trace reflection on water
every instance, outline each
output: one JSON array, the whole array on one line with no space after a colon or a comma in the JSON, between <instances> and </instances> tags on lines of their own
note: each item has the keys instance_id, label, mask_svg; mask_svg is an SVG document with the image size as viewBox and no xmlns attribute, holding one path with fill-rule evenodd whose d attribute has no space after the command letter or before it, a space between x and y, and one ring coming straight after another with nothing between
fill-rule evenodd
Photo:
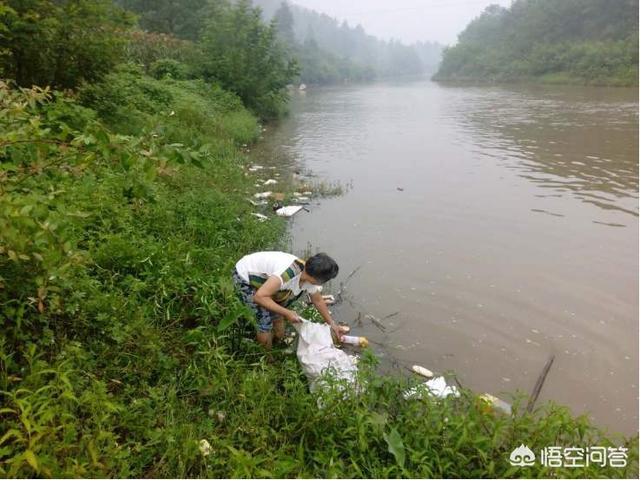
<instances>
[{"instance_id":1,"label":"reflection on water","mask_svg":"<svg viewBox=\"0 0 640 480\"><path fill-rule=\"evenodd\" d=\"M450 122L466 128L462 135L472 132L471 140L478 145L477 154L500 160L506 160L506 167L519 169L523 177L550 191L547 195L569 194L604 209L618 210L638 216L637 129L633 128L638 118L637 98L627 90L566 87L530 87L524 90L488 89L465 89L453 97L457 100L452 104Z\"/></svg>"},{"instance_id":2,"label":"reflection on water","mask_svg":"<svg viewBox=\"0 0 640 480\"><path fill-rule=\"evenodd\" d=\"M339 320L353 323L355 334L364 334L385 347L377 351L395 358L403 365L421 364L435 371L454 370L467 387L495 394L518 390L530 391L550 352L557 358L540 397L568 404L577 412L590 412L599 424L631 434L637 421L638 384L638 136L637 91L630 89L559 87L444 87L428 82L415 82L312 90L293 99L291 116L270 133L255 154L260 162L310 170L325 180L350 182L353 186L344 196L312 204L311 212L298 215L292 223L293 249L299 253L310 244L333 255L341 265L340 281L356 268L363 266L349 284L350 301L335 312ZM370 313L380 319L396 311L385 334L369 322L355 324L358 313Z\"/></svg>"}]
</instances>

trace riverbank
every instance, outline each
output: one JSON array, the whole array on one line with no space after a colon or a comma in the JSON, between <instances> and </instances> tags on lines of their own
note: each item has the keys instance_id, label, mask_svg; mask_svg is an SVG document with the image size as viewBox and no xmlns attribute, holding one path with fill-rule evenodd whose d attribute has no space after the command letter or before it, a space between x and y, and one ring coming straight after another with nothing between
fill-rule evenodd
<instances>
[{"instance_id":1,"label":"riverbank","mask_svg":"<svg viewBox=\"0 0 640 480\"><path fill-rule=\"evenodd\" d=\"M575 76L568 72L556 72L538 76L530 76L510 78L500 78L465 76L457 76L433 75L432 80L443 85L463 86L512 85L542 85L608 87L630 87L637 86L637 75L627 75L627 76L587 79L581 77Z\"/></svg>"},{"instance_id":2,"label":"riverbank","mask_svg":"<svg viewBox=\"0 0 640 480\"><path fill-rule=\"evenodd\" d=\"M0 474L10 477L52 476L157 477L499 477L508 476L625 477L637 475L637 440L604 436L584 418L573 418L565 408L546 404L530 415L516 404L513 418L495 414L466 389L460 399L404 401L401 392L418 382L375 375L376 357L363 351L361 380L368 388L358 398L328 394L320 411L294 356L277 350L272 364L250 338L240 335L250 317L235 296L228 273L239 256L249 251L282 247L285 222L274 215L264 223L252 215L257 209L248 201L259 187L243 153L261 135L260 125L232 93L197 81L155 80L135 70L123 70L80 92L79 102L56 93L2 87L2 156L11 160L0 177L0 222L2 226L0 386L3 408L0 412ZM627 468L591 466L587 468L512 467L507 460L511 451L522 443L536 450L550 445L629 447ZM207 455L198 447L203 439L211 446Z\"/></svg>"}]
</instances>

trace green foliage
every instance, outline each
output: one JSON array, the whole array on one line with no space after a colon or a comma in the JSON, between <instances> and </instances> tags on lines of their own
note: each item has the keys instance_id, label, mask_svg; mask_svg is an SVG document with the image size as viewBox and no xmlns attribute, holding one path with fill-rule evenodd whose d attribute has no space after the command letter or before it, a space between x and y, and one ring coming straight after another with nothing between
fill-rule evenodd
<instances>
[{"instance_id":1,"label":"green foliage","mask_svg":"<svg viewBox=\"0 0 640 480\"><path fill-rule=\"evenodd\" d=\"M140 115L154 125L163 124L164 128L132 137L112 132L96 120L96 113L46 89L20 90L0 85L0 395L0 475L5 476L140 476L156 468L182 477L199 462L195 440L201 419L194 405L210 377L194 371L211 367L197 352L192 359L194 332L206 332L196 344L210 353L216 331L246 314L230 288L229 269L236 255L273 244L283 225L277 218L265 225L251 217L245 197L249 184L239 165L234 143L239 139L224 128L226 119L245 115L255 139L257 126L234 95L203 85L146 79L148 98ZM192 107L202 118L220 116L219 128L207 130L201 121L164 124L160 108L198 99L198 92L204 95ZM198 150L174 143L172 137L197 139ZM146 80L128 73L134 83Z\"/></svg>"},{"instance_id":2,"label":"green foliage","mask_svg":"<svg viewBox=\"0 0 640 480\"><path fill-rule=\"evenodd\" d=\"M613 4L605 0L518 0L508 9L494 5L489 7L460 34L458 44L446 50L440 69L435 78L441 80L474 80L502 81L525 80L534 78L549 82L576 83L611 85L637 85L638 65L638 0L624 0Z\"/></svg>"},{"instance_id":3,"label":"green foliage","mask_svg":"<svg viewBox=\"0 0 640 480\"><path fill-rule=\"evenodd\" d=\"M304 83L313 84L331 84L346 81L360 82L373 80L376 76L376 70L371 66L367 66L356 63L346 58L336 56L318 48L317 44L313 39L309 39L296 49L296 54L301 66L300 80Z\"/></svg>"},{"instance_id":4,"label":"green foliage","mask_svg":"<svg viewBox=\"0 0 640 480\"><path fill-rule=\"evenodd\" d=\"M265 18L273 18L277 23L280 36L292 49L301 66L301 80L306 83L319 84L370 80L374 78L421 74L425 72L433 72L440 60L442 47L438 43L423 42L407 45L394 41L382 41L366 33L361 25L351 26L346 22L341 23L327 15L279 0L257 0L253 2L264 10Z\"/></svg>"},{"instance_id":5,"label":"green foliage","mask_svg":"<svg viewBox=\"0 0 640 480\"><path fill-rule=\"evenodd\" d=\"M125 12L113 6L111 0L4 0L0 9L0 77L12 79L22 86L29 87L33 85L73 88L83 81L92 81L106 73L120 60L125 42L121 33L132 25L132 19Z\"/></svg>"},{"instance_id":6,"label":"green foliage","mask_svg":"<svg viewBox=\"0 0 640 480\"><path fill-rule=\"evenodd\" d=\"M139 23L142 28L149 31L168 34L179 38L196 41L202 26L204 8L207 0L182 0L178 2L171 0L115 0L121 7L139 14Z\"/></svg>"},{"instance_id":7,"label":"green foliage","mask_svg":"<svg viewBox=\"0 0 640 480\"><path fill-rule=\"evenodd\" d=\"M159 33L152 33L136 30L128 32L126 49L124 55L124 61L141 65L148 73L156 62L162 61L173 60L184 65L190 78L197 78L202 76L203 53L197 44L187 40L179 39L167 34Z\"/></svg>"},{"instance_id":8,"label":"green foliage","mask_svg":"<svg viewBox=\"0 0 640 480\"><path fill-rule=\"evenodd\" d=\"M90 79L71 97L44 87L22 88L0 81L0 477L638 477L638 440L609 437L560 406L545 405L530 415L517 408L515 417L496 416L468 390L459 400L403 400L402 392L416 381L376 375L376 357L367 350L362 354L359 384L364 387L360 395L345 395L336 383L319 399L311 394L294 356L275 350L272 363L252 339L252 316L236 296L229 273L236 259L249 251L280 248L284 221L276 216L263 223L254 219L249 202L253 181L245 175L238 146L255 140L259 134L258 121L243 107L243 101L262 114L274 114L284 103L283 87L294 71L276 38L275 27L260 24L258 12L247 5L211 2L204 46L167 35L119 31L122 12L101 1L30 1L0 3L1 68L27 72L22 80L73 86ZM628 446L628 468L546 469L540 466L515 470L507 461L510 451L522 442L536 449L548 446ZM577 48L587 70L594 58L605 59L605 46ZM203 50L207 53L206 75L230 86L238 75L236 94L203 80ZM123 37L127 63L111 69ZM204 457L197 446L205 438L211 445L213 453ZM535 55L540 66L549 61L542 50ZM616 39L625 55L632 51L623 39ZM331 185L313 189L330 194ZM17 58L29 58L28 69ZM175 5L160 1L158 9Z\"/></svg>"},{"instance_id":9,"label":"green foliage","mask_svg":"<svg viewBox=\"0 0 640 480\"><path fill-rule=\"evenodd\" d=\"M251 317L236 296L229 274L235 260L245 252L278 247L284 221L275 217L264 224L253 219L246 196L251 193L251 180L244 175L231 131L207 129L202 119L233 116L245 112L236 97L196 81L154 80L133 70L116 73L94 86L91 98L99 98L108 113L127 104L110 87L126 88L141 119L143 134L123 135L126 124L115 122L106 130L95 112L48 90L0 87L0 399L0 475L10 477L530 477L637 477L637 439L610 438L563 408L547 404L531 415L516 407L515 417L498 416L468 390L457 400L404 400L401 393L418 381L377 375L375 356L365 350L360 363L360 395L346 395L335 384L319 400L310 391L294 356L276 350L270 363L252 339L240 336ZM625 446L630 449L628 468L514 468L508 462L509 453L522 442L537 450L546 446ZM193 108L176 122L163 113L184 101ZM205 438L214 452L204 457L197 446ZM186 138L198 139L186 147Z\"/></svg>"},{"instance_id":10,"label":"green foliage","mask_svg":"<svg viewBox=\"0 0 640 480\"><path fill-rule=\"evenodd\" d=\"M126 66L105 77L102 82L83 87L79 92L80 101L98 112L102 119L119 132L136 135L147 133L163 139L170 144L184 144L196 149L201 149L213 152L227 152L234 147L231 143L239 145L253 141L258 133L257 121L242 106L241 100L234 94L223 90L218 86L208 84L201 80L175 80L169 77L159 80L143 75L137 67Z\"/></svg>"},{"instance_id":11,"label":"green foliage","mask_svg":"<svg viewBox=\"0 0 640 480\"><path fill-rule=\"evenodd\" d=\"M286 57L284 49L278 40L275 25L265 26L261 21L260 10L251 7L249 0L242 0L233 5L221 0L210 4L211 11L203 31L202 45L207 57L205 71L206 77L217 80L224 88L237 93L246 105L264 117L277 116L287 99L286 85L290 83L297 73L296 62Z\"/></svg>"},{"instance_id":12,"label":"green foliage","mask_svg":"<svg viewBox=\"0 0 640 480\"><path fill-rule=\"evenodd\" d=\"M156 79L171 78L178 80L184 80L189 78L191 74L188 66L182 63L172 59L161 59L152 63L149 70L151 75Z\"/></svg>"}]
</instances>

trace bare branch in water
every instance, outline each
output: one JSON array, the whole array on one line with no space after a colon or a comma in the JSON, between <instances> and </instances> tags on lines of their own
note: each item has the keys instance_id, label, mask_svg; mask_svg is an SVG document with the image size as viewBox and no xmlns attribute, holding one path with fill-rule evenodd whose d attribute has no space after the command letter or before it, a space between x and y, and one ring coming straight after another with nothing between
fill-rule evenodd
<instances>
[{"instance_id":1,"label":"bare branch in water","mask_svg":"<svg viewBox=\"0 0 640 480\"><path fill-rule=\"evenodd\" d=\"M362 266L363 265L360 265L349 274L344 281L340 282L338 293L336 295L336 304L337 304L343 301L342 295L345 290L346 285L351 278L359 271Z\"/></svg>"},{"instance_id":2,"label":"bare branch in water","mask_svg":"<svg viewBox=\"0 0 640 480\"><path fill-rule=\"evenodd\" d=\"M535 385L527 405L527 412L531 412L537 400L546 378L556 356L552 354L547 361Z\"/></svg>"},{"instance_id":3,"label":"bare branch in water","mask_svg":"<svg viewBox=\"0 0 640 480\"><path fill-rule=\"evenodd\" d=\"M374 316L370 314L365 314L365 318L369 319L375 325L383 332L385 332L386 328L381 321Z\"/></svg>"}]
</instances>

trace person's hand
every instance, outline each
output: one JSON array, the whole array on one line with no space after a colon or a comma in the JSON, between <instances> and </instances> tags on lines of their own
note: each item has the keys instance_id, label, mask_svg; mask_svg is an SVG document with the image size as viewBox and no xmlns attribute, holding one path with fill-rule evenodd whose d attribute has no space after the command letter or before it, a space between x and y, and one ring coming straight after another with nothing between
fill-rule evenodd
<instances>
[{"instance_id":1,"label":"person's hand","mask_svg":"<svg viewBox=\"0 0 640 480\"><path fill-rule=\"evenodd\" d=\"M301 322L301 318L299 316L295 311L291 310L290 309L286 315L286 319L292 324Z\"/></svg>"},{"instance_id":2,"label":"person's hand","mask_svg":"<svg viewBox=\"0 0 640 480\"><path fill-rule=\"evenodd\" d=\"M342 342L344 334L338 324L334 322L334 323L331 324L331 328L334 333L339 341Z\"/></svg>"}]
</instances>

